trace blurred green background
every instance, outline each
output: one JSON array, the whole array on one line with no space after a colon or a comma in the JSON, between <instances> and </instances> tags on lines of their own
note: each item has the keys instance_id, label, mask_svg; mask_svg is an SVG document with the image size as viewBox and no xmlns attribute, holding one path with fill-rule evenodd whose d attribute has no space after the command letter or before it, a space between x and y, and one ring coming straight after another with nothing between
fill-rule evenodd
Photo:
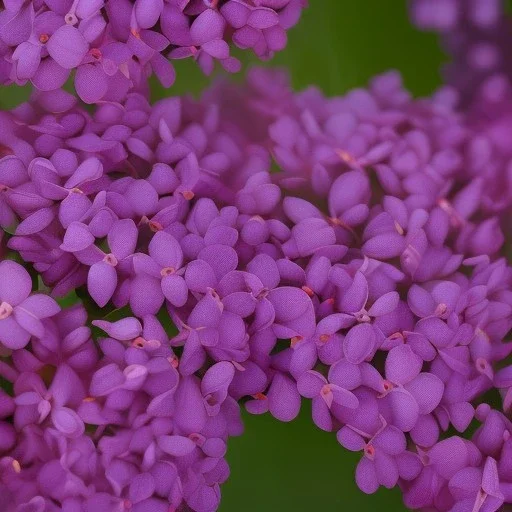
<instances>
[{"instance_id":1,"label":"blurred green background","mask_svg":"<svg viewBox=\"0 0 512 512\"><path fill-rule=\"evenodd\" d=\"M304 404L300 417L290 424L279 423L268 416L257 417L245 415L246 431L244 436L230 440L228 457L232 472L230 480L224 485L221 512L304 512L314 510L318 512L351 511L404 511L399 491L380 490L376 495L366 496L357 489L353 474L360 455L345 452L337 443L335 436L318 430L312 423L308 404ZM373 75L393 68L402 72L406 86L416 95L427 95L440 84L439 68L444 59L434 35L417 32L407 21L406 0L311 0L301 22L289 35L289 46L268 65L284 66L289 69L294 87L300 89L314 83L330 95L340 94L354 87L364 86ZM177 84L171 91L172 95L187 92L199 93L209 82L191 61L179 61L177 65L178 77ZM12 107L28 97L29 89L11 87L0 92L0 103L3 108ZM170 93L154 83L153 98L157 99ZM257 61L245 53L242 57L245 67Z\"/></svg>"}]
</instances>

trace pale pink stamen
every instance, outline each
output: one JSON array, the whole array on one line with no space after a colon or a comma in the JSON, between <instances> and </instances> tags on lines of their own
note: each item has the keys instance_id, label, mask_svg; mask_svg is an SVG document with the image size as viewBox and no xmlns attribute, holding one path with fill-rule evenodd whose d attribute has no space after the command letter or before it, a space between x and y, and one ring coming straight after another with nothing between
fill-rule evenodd
<instances>
[{"instance_id":1,"label":"pale pink stamen","mask_svg":"<svg viewBox=\"0 0 512 512\"><path fill-rule=\"evenodd\" d=\"M101 60L102 56L102 53L100 49L96 48L92 48L90 51L91 56L95 59L97 60Z\"/></svg>"},{"instance_id":2,"label":"pale pink stamen","mask_svg":"<svg viewBox=\"0 0 512 512\"><path fill-rule=\"evenodd\" d=\"M149 223L149 227L152 232L157 232L163 230L163 226L159 223L155 221L150 221Z\"/></svg>"},{"instance_id":3,"label":"pale pink stamen","mask_svg":"<svg viewBox=\"0 0 512 512\"><path fill-rule=\"evenodd\" d=\"M435 314L437 316L441 316L445 314L446 313L448 308L446 304L445 303L441 303L436 307Z\"/></svg>"},{"instance_id":4,"label":"pale pink stamen","mask_svg":"<svg viewBox=\"0 0 512 512\"><path fill-rule=\"evenodd\" d=\"M118 264L118 260L114 254L110 253L105 256L103 260L104 262L113 267L116 267Z\"/></svg>"},{"instance_id":5,"label":"pale pink stamen","mask_svg":"<svg viewBox=\"0 0 512 512\"><path fill-rule=\"evenodd\" d=\"M396 221L395 220L394 225L396 230L400 235L404 235L404 230L400 224Z\"/></svg>"},{"instance_id":6,"label":"pale pink stamen","mask_svg":"<svg viewBox=\"0 0 512 512\"><path fill-rule=\"evenodd\" d=\"M375 456L375 449L373 445L370 444L366 444L364 448L364 455L371 460L373 460Z\"/></svg>"},{"instance_id":7,"label":"pale pink stamen","mask_svg":"<svg viewBox=\"0 0 512 512\"><path fill-rule=\"evenodd\" d=\"M66 24L70 25L74 25L78 23L78 19L75 13L79 2L81 0L74 0L72 5L68 13L64 17Z\"/></svg>"},{"instance_id":8,"label":"pale pink stamen","mask_svg":"<svg viewBox=\"0 0 512 512\"><path fill-rule=\"evenodd\" d=\"M3 320L7 318L11 315L13 311L13 307L9 304L3 301L0 305L0 320Z\"/></svg>"}]
</instances>

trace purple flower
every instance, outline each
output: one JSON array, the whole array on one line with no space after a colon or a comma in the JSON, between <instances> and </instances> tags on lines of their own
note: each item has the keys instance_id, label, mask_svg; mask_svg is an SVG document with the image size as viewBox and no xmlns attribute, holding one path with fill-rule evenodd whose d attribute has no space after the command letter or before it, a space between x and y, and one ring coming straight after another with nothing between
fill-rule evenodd
<instances>
[{"instance_id":1,"label":"purple flower","mask_svg":"<svg viewBox=\"0 0 512 512\"><path fill-rule=\"evenodd\" d=\"M491 0L487 2L472 2L469 6L459 0L444 0L440 2L429 0L414 0L411 4L411 16L414 22L422 29L435 30L442 34L446 46L453 59L446 71L447 79L460 90L465 105L471 102L478 92L479 87L488 77L497 74L510 72L510 63L507 57L506 49L510 43L509 20L505 13L504 8L498 0Z\"/></svg>"},{"instance_id":2,"label":"purple flower","mask_svg":"<svg viewBox=\"0 0 512 512\"><path fill-rule=\"evenodd\" d=\"M30 80L34 86L43 91L53 91L63 86L72 71L76 70L74 81L78 96L87 103L96 103L102 100L121 100L132 90L146 90L146 81L149 75L154 73L165 87L170 87L175 81L175 71L169 59L193 57L205 73L210 74L217 59L227 71L235 72L240 69L240 62L230 55L229 42L243 49L252 48L260 58L270 58L275 51L282 50L286 44L286 31L296 24L305 5L303 0L288 0L274 4L254 6L243 0L229 0L219 8L216 2L185 4L177 0L164 5L164 1L140 0L132 4L109 1L104 2L50 2L42 7L35 1L22 6L16 3L6 5L0 16L0 41L2 45L2 82L22 85Z\"/></svg>"},{"instance_id":3,"label":"purple flower","mask_svg":"<svg viewBox=\"0 0 512 512\"><path fill-rule=\"evenodd\" d=\"M382 425L372 437L349 426L342 427L337 434L338 443L352 451L363 451L363 456L358 464L356 471L356 481L360 489L369 494L376 492L379 486L382 485L388 488L393 488L401 475L408 476L409 472L417 473L418 464L413 459L408 461L405 454L406 446L406 439L402 431L395 427L387 425L383 419ZM409 466L406 470L405 466Z\"/></svg>"},{"instance_id":4,"label":"purple flower","mask_svg":"<svg viewBox=\"0 0 512 512\"><path fill-rule=\"evenodd\" d=\"M134 268L137 273L142 272L150 276L156 280L161 280L161 289L163 294L168 301L176 307L181 307L186 303L188 296L188 287L182 275L186 269L182 268L183 262L183 252L179 243L173 236L163 231L158 231L153 237L148 247L149 258L145 255L136 255L134 258Z\"/></svg>"},{"instance_id":5,"label":"purple flower","mask_svg":"<svg viewBox=\"0 0 512 512\"><path fill-rule=\"evenodd\" d=\"M386 358L385 367L385 379L382 384L383 414L389 424L395 425L403 431L408 432L415 426L420 414L428 414L435 410L443 396L444 384L435 374L421 372L423 361L406 345L400 345L390 350Z\"/></svg>"},{"instance_id":6,"label":"purple flower","mask_svg":"<svg viewBox=\"0 0 512 512\"><path fill-rule=\"evenodd\" d=\"M31 295L32 289L32 281L28 272L20 265L12 261L5 260L0 263L0 320L0 339L3 346L9 349L19 349L25 347L32 336L39 338L44 337L45 327L41 320L54 315L60 311L58 304L51 297L41 294Z\"/></svg>"},{"instance_id":7,"label":"purple flower","mask_svg":"<svg viewBox=\"0 0 512 512\"><path fill-rule=\"evenodd\" d=\"M122 219L114 222L107 235L107 241L110 252L106 254L98 250L97 262L91 265L88 274L87 284L88 290L91 296L100 307L105 306L112 297L115 292L119 282L118 273L126 272L130 272L131 259L136 248L138 233L135 223L130 219Z\"/></svg>"},{"instance_id":8,"label":"purple flower","mask_svg":"<svg viewBox=\"0 0 512 512\"><path fill-rule=\"evenodd\" d=\"M357 397L352 393L343 387L343 381L338 385L338 380L335 372L329 372L329 380L319 373L313 370L309 370L300 376L297 383L298 389L302 396L312 399L312 413L315 424L324 430L331 431L333 427L332 421L329 410L333 403L352 409L356 409L359 404Z\"/></svg>"},{"instance_id":9,"label":"purple flower","mask_svg":"<svg viewBox=\"0 0 512 512\"><path fill-rule=\"evenodd\" d=\"M254 414L261 414L269 411L276 418L284 422L292 421L298 414L300 410L300 396L296 386L290 378L280 373L276 373L272 380L268 392L265 394L261 393L256 395L254 399L247 402L246 405L248 411Z\"/></svg>"},{"instance_id":10,"label":"purple flower","mask_svg":"<svg viewBox=\"0 0 512 512\"><path fill-rule=\"evenodd\" d=\"M509 408L509 371L504 362L512 348L506 340L512 326L511 269L499 256L508 201L507 181L502 172L508 149L498 130L477 123L474 109L466 116L457 112L448 90L418 101L411 97L396 74L384 75L343 97L326 98L316 89L295 95L281 75L253 72L245 86L218 84L201 99L168 98L151 106L144 95L149 72L169 83L173 73L163 51L176 58L191 54L207 72L214 58L233 68L226 37L265 56L277 49L302 8L300 0L201 2L49 2L33 13L33 5L10 0L0 15L0 38L8 38L2 54L33 40L35 18L55 25L35 67L75 70L75 85L83 97L102 103L86 111L63 91L40 92L19 108L1 115L6 128L0 134L1 221L9 231L7 246L33 267L40 288L85 303L59 310L52 298L31 294L32 278L21 266L8 260L0 262L1 349L0 375L13 385L0 396L0 488L13 510L52 508L215 511L219 506L220 486L230 474L224 457L229 436L242 433L239 401L254 415L268 412L281 421L292 421L299 413L302 397L312 401L313 420L322 430L337 431L340 444L362 454L355 477L363 492L399 485L408 506L446 511L499 506L512 500L511 425L506 415L480 402L487 391L497 388L503 393L505 414ZM452 426L463 434L473 420L478 424L471 442L446 434ZM6 23L24 34L24 41L2 29ZM90 323L107 334L92 342ZM271 174L272 159L283 172Z\"/></svg>"},{"instance_id":11,"label":"purple flower","mask_svg":"<svg viewBox=\"0 0 512 512\"><path fill-rule=\"evenodd\" d=\"M54 427L65 436L75 438L79 437L85 432L85 426L74 409L85 397L85 390L77 375L67 366L61 365L56 372L51 385L48 389L36 374L24 374L17 382L17 393L14 400L17 407L14 417L16 428L21 429L33 423L40 424L49 418Z\"/></svg>"}]
</instances>

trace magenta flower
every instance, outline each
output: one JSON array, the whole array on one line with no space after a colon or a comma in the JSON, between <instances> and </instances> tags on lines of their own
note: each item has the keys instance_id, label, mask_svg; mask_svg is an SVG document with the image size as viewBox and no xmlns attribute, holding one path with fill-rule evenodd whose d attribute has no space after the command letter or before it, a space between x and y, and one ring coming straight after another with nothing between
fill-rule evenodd
<instances>
[{"instance_id":1,"label":"magenta flower","mask_svg":"<svg viewBox=\"0 0 512 512\"><path fill-rule=\"evenodd\" d=\"M110 252L107 254L97 250L98 254L94 258L100 260L90 266L87 281L88 290L91 296L100 307L105 306L114 294L118 285L119 281L118 273L129 272L133 255L136 248L138 234L138 230L134 222L130 219L122 219L114 222L107 235L107 241Z\"/></svg>"},{"instance_id":2,"label":"magenta flower","mask_svg":"<svg viewBox=\"0 0 512 512\"><path fill-rule=\"evenodd\" d=\"M54 315L60 311L58 304L51 297L41 294L31 295L32 289L32 279L25 269L13 261L5 260L0 263L0 316L0 340L4 347L15 350L26 346L32 336L40 338L44 336L45 328L41 320Z\"/></svg>"},{"instance_id":3,"label":"magenta flower","mask_svg":"<svg viewBox=\"0 0 512 512\"><path fill-rule=\"evenodd\" d=\"M149 257L141 254L134 257L134 267L136 272L146 274L158 282L161 281L161 292L154 293L162 293L171 304L177 307L181 307L186 303L188 296L188 287L182 275L186 269L182 268L183 262L183 252L179 243L173 236L163 231L158 231L153 237L148 247ZM135 283L139 283L136 279Z\"/></svg>"},{"instance_id":4,"label":"magenta flower","mask_svg":"<svg viewBox=\"0 0 512 512\"><path fill-rule=\"evenodd\" d=\"M53 91L63 86L72 71L76 70L74 79L76 91L82 100L88 103L96 103L102 100L121 100L132 90L145 90L148 76L154 73L165 87L170 87L175 81L175 71L169 59L193 57L205 73L210 74L217 59L227 71L235 72L240 69L240 62L230 55L230 42L243 49L252 48L260 58L269 58L287 45L286 31L296 24L305 5L303 0L288 0L274 4L255 6L243 0L230 0L219 7L216 2L198 2L190 4L175 0L168 2L148 0L139 0L132 5L110 1L91 2L75 1L66 3L52 2L41 7L36 1L21 5L16 2L5 5L0 17L0 40L2 47L2 82L24 84L29 81L40 90Z\"/></svg>"}]
</instances>

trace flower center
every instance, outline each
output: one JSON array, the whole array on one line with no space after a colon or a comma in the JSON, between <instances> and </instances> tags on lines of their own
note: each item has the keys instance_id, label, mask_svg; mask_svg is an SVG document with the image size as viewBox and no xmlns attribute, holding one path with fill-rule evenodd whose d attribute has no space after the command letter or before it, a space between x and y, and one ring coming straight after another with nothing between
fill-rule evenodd
<instances>
[{"instance_id":1,"label":"flower center","mask_svg":"<svg viewBox=\"0 0 512 512\"><path fill-rule=\"evenodd\" d=\"M76 187L73 188L69 190L71 191L68 192L72 193L83 194L83 192L80 188Z\"/></svg>"},{"instance_id":2,"label":"flower center","mask_svg":"<svg viewBox=\"0 0 512 512\"><path fill-rule=\"evenodd\" d=\"M369 444L366 444L364 448L364 455L371 460L373 460L375 455L375 449L373 445Z\"/></svg>"},{"instance_id":3,"label":"flower center","mask_svg":"<svg viewBox=\"0 0 512 512\"><path fill-rule=\"evenodd\" d=\"M291 347L293 347L303 339L303 337L299 335L291 338Z\"/></svg>"},{"instance_id":4,"label":"flower center","mask_svg":"<svg viewBox=\"0 0 512 512\"><path fill-rule=\"evenodd\" d=\"M320 392L323 397L327 396L332 392L330 384L325 384L321 389L322 390Z\"/></svg>"},{"instance_id":5,"label":"flower center","mask_svg":"<svg viewBox=\"0 0 512 512\"><path fill-rule=\"evenodd\" d=\"M446 304L444 303L440 303L436 308L435 312L436 316L441 316L445 314L447 312L448 308Z\"/></svg>"},{"instance_id":6,"label":"flower center","mask_svg":"<svg viewBox=\"0 0 512 512\"><path fill-rule=\"evenodd\" d=\"M131 29L131 33L135 38L139 39L141 38L139 29L133 28Z\"/></svg>"},{"instance_id":7,"label":"flower center","mask_svg":"<svg viewBox=\"0 0 512 512\"><path fill-rule=\"evenodd\" d=\"M491 379L493 379L493 371L491 366L486 359L482 358L478 358L475 362L475 364L476 368L479 373L485 375Z\"/></svg>"},{"instance_id":8,"label":"flower center","mask_svg":"<svg viewBox=\"0 0 512 512\"><path fill-rule=\"evenodd\" d=\"M362 323L366 323L371 321L371 319L366 310L364 309L360 310L362 311L357 312L354 316L355 316L357 321Z\"/></svg>"},{"instance_id":9,"label":"flower center","mask_svg":"<svg viewBox=\"0 0 512 512\"><path fill-rule=\"evenodd\" d=\"M353 164L355 161L354 157L348 152L344 150L340 149L336 149L335 151L338 156L344 163L349 164Z\"/></svg>"},{"instance_id":10,"label":"flower center","mask_svg":"<svg viewBox=\"0 0 512 512\"><path fill-rule=\"evenodd\" d=\"M206 403L211 406L213 406L217 405L218 401L216 397L214 395L210 394L205 397L205 399Z\"/></svg>"},{"instance_id":11,"label":"flower center","mask_svg":"<svg viewBox=\"0 0 512 512\"><path fill-rule=\"evenodd\" d=\"M394 387L394 386L390 381L386 380L384 380L383 383L383 388L385 393L387 393L393 389Z\"/></svg>"},{"instance_id":12,"label":"flower center","mask_svg":"<svg viewBox=\"0 0 512 512\"><path fill-rule=\"evenodd\" d=\"M156 233L157 232L163 230L163 226L159 223L155 221L150 221L149 223L149 227L151 231Z\"/></svg>"},{"instance_id":13,"label":"flower center","mask_svg":"<svg viewBox=\"0 0 512 512\"><path fill-rule=\"evenodd\" d=\"M269 289L267 288L263 288L258 294L256 298L260 300L261 300L267 297L269 293Z\"/></svg>"},{"instance_id":14,"label":"flower center","mask_svg":"<svg viewBox=\"0 0 512 512\"><path fill-rule=\"evenodd\" d=\"M449 201L445 198L442 198L437 201L438 205L450 218L450 222L453 227L458 228L462 227L463 221L458 214Z\"/></svg>"},{"instance_id":15,"label":"flower center","mask_svg":"<svg viewBox=\"0 0 512 512\"><path fill-rule=\"evenodd\" d=\"M65 20L66 24L70 25L74 25L78 23L78 19L75 13L78 5L79 0L74 0L71 7L69 11L65 16Z\"/></svg>"},{"instance_id":16,"label":"flower center","mask_svg":"<svg viewBox=\"0 0 512 512\"><path fill-rule=\"evenodd\" d=\"M421 255L420 254L413 246L409 245L407 247L402 254L403 261L405 265L417 265L421 259Z\"/></svg>"},{"instance_id":17,"label":"flower center","mask_svg":"<svg viewBox=\"0 0 512 512\"><path fill-rule=\"evenodd\" d=\"M70 12L66 14L64 19L65 19L66 24L71 25L75 25L78 23L78 19L76 15L74 13Z\"/></svg>"},{"instance_id":18,"label":"flower center","mask_svg":"<svg viewBox=\"0 0 512 512\"><path fill-rule=\"evenodd\" d=\"M396 221L395 220L394 225L396 230L400 235L404 235L404 230L400 224Z\"/></svg>"},{"instance_id":19,"label":"flower center","mask_svg":"<svg viewBox=\"0 0 512 512\"><path fill-rule=\"evenodd\" d=\"M49 39L49 35L45 33L41 34L40 33L39 40L42 44L46 44L47 43Z\"/></svg>"},{"instance_id":20,"label":"flower center","mask_svg":"<svg viewBox=\"0 0 512 512\"><path fill-rule=\"evenodd\" d=\"M145 342L144 338L140 337L137 337L132 343L133 346L137 348L144 348L146 342Z\"/></svg>"},{"instance_id":21,"label":"flower center","mask_svg":"<svg viewBox=\"0 0 512 512\"><path fill-rule=\"evenodd\" d=\"M102 53L100 49L96 48L92 48L90 51L91 56L95 59L99 61L102 57Z\"/></svg>"},{"instance_id":22,"label":"flower center","mask_svg":"<svg viewBox=\"0 0 512 512\"><path fill-rule=\"evenodd\" d=\"M302 289L308 296L313 297L315 294L313 290L310 287L306 286L302 286Z\"/></svg>"},{"instance_id":23,"label":"flower center","mask_svg":"<svg viewBox=\"0 0 512 512\"><path fill-rule=\"evenodd\" d=\"M167 359L173 368L177 368L179 364L179 360L177 356L175 355L168 357Z\"/></svg>"},{"instance_id":24,"label":"flower center","mask_svg":"<svg viewBox=\"0 0 512 512\"><path fill-rule=\"evenodd\" d=\"M265 400L267 398L266 395L260 392L253 395L252 395L254 399L259 400Z\"/></svg>"},{"instance_id":25,"label":"flower center","mask_svg":"<svg viewBox=\"0 0 512 512\"><path fill-rule=\"evenodd\" d=\"M116 267L118 264L118 260L114 254L110 253L105 256L103 260L104 262L113 267Z\"/></svg>"},{"instance_id":26,"label":"flower center","mask_svg":"<svg viewBox=\"0 0 512 512\"><path fill-rule=\"evenodd\" d=\"M323 334L319 337L319 341L323 343L325 343L330 340L330 335L328 334Z\"/></svg>"},{"instance_id":27,"label":"flower center","mask_svg":"<svg viewBox=\"0 0 512 512\"><path fill-rule=\"evenodd\" d=\"M203 444L204 444L205 439L204 436L201 435L197 433L192 433L187 437L196 444L200 446Z\"/></svg>"},{"instance_id":28,"label":"flower center","mask_svg":"<svg viewBox=\"0 0 512 512\"><path fill-rule=\"evenodd\" d=\"M193 199L195 195L193 191L186 191L182 192L183 197L188 201L192 200Z\"/></svg>"},{"instance_id":29,"label":"flower center","mask_svg":"<svg viewBox=\"0 0 512 512\"><path fill-rule=\"evenodd\" d=\"M168 276L174 274L176 271L177 270L173 267L166 267L162 269L161 272L162 277Z\"/></svg>"},{"instance_id":30,"label":"flower center","mask_svg":"<svg viewBox=\"0 0 512 512\"><path fill-rule=\"evenodd\" d=\"M212 297L217 301L221 301L221 299L218 293L212 288L209 289L209 290Z\"/></svg>"},{"instance_id":31,"label":"flower center","mask_svg":"<svg viewBox=\"0 0 512 512\"><path fill-rule=\"evenodd\" d=\"M11 315L13 311L13 307L9 304L3 301L0 305L0 320L3 320L7 318Z\"/></svg>"}]
</instances>

